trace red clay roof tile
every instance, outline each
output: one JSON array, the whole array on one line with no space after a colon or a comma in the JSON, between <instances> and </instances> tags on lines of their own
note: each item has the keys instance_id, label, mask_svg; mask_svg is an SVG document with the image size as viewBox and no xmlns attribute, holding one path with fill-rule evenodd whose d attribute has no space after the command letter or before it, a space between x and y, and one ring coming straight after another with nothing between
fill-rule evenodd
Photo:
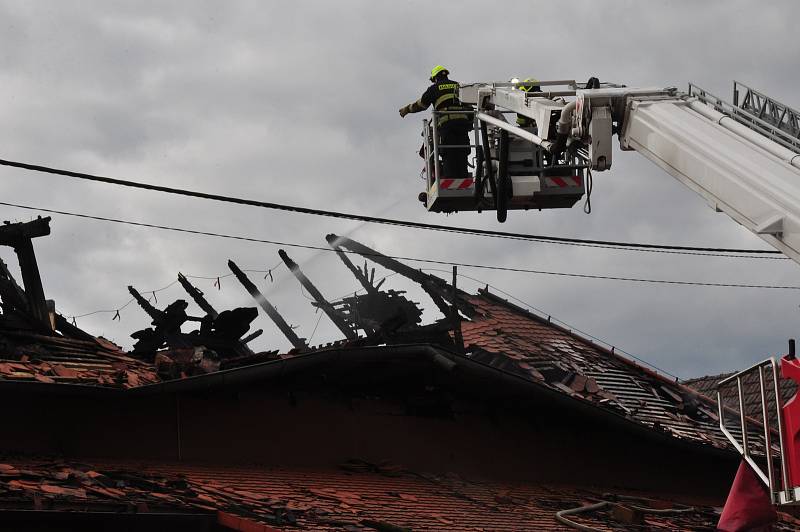
<instances>
[{"instance_id":1,"label":"red clay roof tile","mask_svg":"<svg viewBox=\"0 0 800 532\"><path fill-rule=\"evenodd\" d=\"M719 430L712 402L677 420L674 414L684 408L684 401L692 402L683 387L607 350L590 341L486 292L467 299L478 311L472 320L462 322L462 333L467 350L480 349L499 356L493 360L482 356L478 359L497 364L503 359L511 359L534 380L577 399L587 401L617 412L624 412L629 419L648 427L659 426L674 436L701 444L729 448L727 440ZM640 402L647 393L646 407ZM753 427L757 439L757 427ZM541 365L546 363L550 370Z\"/></svg>"},{"instance_id":2,"label":"red clay roof tile","mask_svg":"<svg viewBox=\"0 0 800 532\"><path fill-rule=\"evenodd\" d=\"M154 508L215 509L220 523L236 530L267 532L283 530L370 530L409 529L417 531L436 530L570 530L554 519L557 511L583 506L610 497L592 489L534 485L519 482L473 481L453 475L440 476L409 472L381 474L379 466L363 463L360 471L323 469L302 470L181 464L138 463L98 461L90 465L65 462L16 458L0 468L17 477L0 476L0 506L10 497L10 490L27 495L31 508L48 500L81 500L114 504L132 504L144 510ZM642 527L649 530L713 529L718 516L714 509L700 505L692 511L673 515L644 512ZM609 509L580 514L574 521L599 530L617 530L625 528L624 524L615 522ZM656 494L626 494L649 497L638 501L638 505L658 509L696 501L679 501ZM797 521L783 515L777 530L794 530ZM67 479L56 479L53 471L67 471ZM114 482L116 487L102 486L99 479Z\"/></svg>"}]
</instances>

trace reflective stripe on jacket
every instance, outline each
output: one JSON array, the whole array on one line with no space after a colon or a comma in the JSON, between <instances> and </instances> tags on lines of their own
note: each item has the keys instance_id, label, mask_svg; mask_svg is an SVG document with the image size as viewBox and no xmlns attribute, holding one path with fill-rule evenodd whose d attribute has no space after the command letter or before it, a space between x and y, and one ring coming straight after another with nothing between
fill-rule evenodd
<instances>
[{"instance_id":1,"label":"reflective stripe on jacket","mask_svg":"<svg viewBox=\"0 0 800 532\"><path fill-rule=\"evenodd\" d=\"M459 84L448 79L445 79L430 86L422 96L421 101L426 107L432 103L435 111L443 111L437 118L437 126L440 127L446 124L454 126L459 125L466 127L471 118L466 112L457 112L466 110L458 98Z\"/></svg>"},{"instance_id":2,"label":"reflective stripe on jacket","mask_svg":"<svg viewBox=\"0 0 800 532\"><path fill-rule=\"evenodd\" d=\"M437 116L437 128L447 124L448 127L470 127L473 116L472 109L464 106L460 101L458 97L459 83L448 79L431 84L418 101L408 105L404 108L407 112L414 113L422 111L433 105L434 111L447 111Z\"/></svg>"}]
</instances>

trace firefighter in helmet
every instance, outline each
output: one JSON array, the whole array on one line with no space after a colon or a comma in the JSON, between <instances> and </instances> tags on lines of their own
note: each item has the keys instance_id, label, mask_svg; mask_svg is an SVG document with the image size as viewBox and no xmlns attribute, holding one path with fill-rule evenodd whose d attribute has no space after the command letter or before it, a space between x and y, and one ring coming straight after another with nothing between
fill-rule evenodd
<instances>
[{"instance_id":1,"label":"firefighter in helmet","mask_svg":"<svg viewBox=\"0 0 800 532\"><path fill-rule=\"evenodd\" d=\"M522 81L526 85L521 85L517 88L527 93L536 92L541 92L541 87L537 84L538 80L534 78L528 78ZM518 114L516 121L518 126L524 128L536 128L537 126L536 122L534 119Z\"/></svg>"},{"instance_id":2,"label":"firefighter in helmet","mask_svg":"<svg viewBox=\"0 0 800 532\"><path fill-rule=\"evenodd\" d=\"M440 146L459 146L451 148L446 147L438 149L442 159L442 177L453 178L464 178L469 176L467 160L470 152L468 131L472 128L473 110L464 106L458 98L459 84L449 79L449 70L441 65L437 65L431 71L430 79L432 83L418 100L399 109L401 118L410 113L422 112L432 105L435 111L442 111L436 118L436 123L438 134L438 142Z\"/></svg>"}]
</instances>

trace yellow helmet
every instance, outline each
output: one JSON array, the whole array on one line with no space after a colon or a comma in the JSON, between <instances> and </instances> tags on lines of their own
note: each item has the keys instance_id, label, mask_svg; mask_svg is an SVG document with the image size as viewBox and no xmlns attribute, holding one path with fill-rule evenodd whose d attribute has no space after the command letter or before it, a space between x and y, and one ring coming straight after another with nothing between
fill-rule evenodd
<instances>
[{"instance_id":1,"label":"yellow helmet","mask_svg":"<svg viewBox=\"0 0 800 532\"><path fill-rule=\"evenodd\" d=\"M527 78L522 82L531 82L531 84L529 85L519 86L519 89L525 92L529 92L535 88L536 87L538 87L537 82L538 84L539 80L535 78Z\"/></svg>"},{"instance_id":2,"label":"yellow helmet","mask_svg":"<svg viewBox=\"0 0 800 532\"><path fill-rule=\"evenodd\" d=\"M430 80L433 81L439 73L444 72L449 75L449 72L447 68L441 65L436 65L436 66L432 68L431 73Z\"/></svg>"}]
</instances>

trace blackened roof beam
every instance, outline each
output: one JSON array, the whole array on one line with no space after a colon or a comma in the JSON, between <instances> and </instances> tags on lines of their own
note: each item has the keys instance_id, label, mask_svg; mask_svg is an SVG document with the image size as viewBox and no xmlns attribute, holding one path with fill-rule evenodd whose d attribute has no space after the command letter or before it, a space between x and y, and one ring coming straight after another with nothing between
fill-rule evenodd
<instances>
[{"instance_id":1,"label":"blackened roof beam","mask_svg":"<svg viewBox=\"0 0 800 532\"><path fill-rule=\"evenodd\" d=\"M16 223L4 222L0 229L0 245L14 246L21 241L43 236L47 236L52 232L49 224L52 218L48 217L42 218L40 217L35 220L28 222Z\"/></svg>"},{"instance_id":2,"label":"blackened roof beam","mask_svg":"<svg viewBox=\"0 0 800 532\"><path fill-rule=\"evenodd\" d=\"M209 302L205 299L204 294L201 290L195 287L180 271L178 275L178 280L181 285L203 311L212 318L217 318L218 313Z\"/></svg>"},{"instance_id":3,"label":"blackened roof beam","mask_svg":"<svg viewBox=\"0 0 800 532\"><path fill-rule=\"evenodd\" d=\"M475 312L474 308L464 299L470 295L460 290L456 290L444 280L436 276L424 273L347 237L328 234L325 238L334 249L343 248L359 254L368 259L417 283L423 288L439 309L446 316L450 316L452 311L448 301L452 304L457 306L459 310L467 316L473 316Z\"/></svg>"},{"instance_id":4,"label":"blackened roof beam","mask_svg":"<svg viewBox=\"0 0 800 532\"><path fill-rule=\"evenodd\" d=\"M318 289L314 285L304 274L296 263L281 248L279 255L288 268L314 299L319 308L323 310L329 318L345 336L347 339L354 340L359 337L341 313L335 309L331 303L326 300Z\"/></svg>"},{"instance_id":5,"label":"blackened roof beam","mask_svg":"<svg viewBox=\"0 0 800 532\"><path fill-rule=\"evenodd\" d=\"M163 320L165 316L163 311L160 311L151 304L132 286L128 286L128 290L142 309L149 315L154 322Z\"/></svg>"},{"instance_id":6,"label":"blackened roof beam","mask_svg":"<svg viewBox=\"0 0 800 532\"><path fill-rule=\"evenodd\" d=\"M329 234L326 239L331 248L335 250L337 255L340 259L356 278L368 293L376 293L379 287L374 286L374 267L372 271L372 279L368 278L366 262L365 263L363 272L356 266L352 262L341 249L338 244L335 235Z\"/></svg>"},{"instance_id":7,"label":"blackened roof beam","mask_svg":"<svg viewBox=\"0 0 800 532\"><path fill-rule=\"evenodd\" d=\"M0 260L0 296L2 296L4 309L6 312L15 309L27 311L27 299L24 291L17 283L4 261Z\"/></svg>"},{"instance_id":8,"label":"blackened roof beam","mask_svg":"<svg viewBox=\"0 0 800 532\"><path fill-rule=\"evenodd\" d=\"M4 312L11 312L16 310L26 316L31 316L28 310L27 297L24 290L19 286L5 263L0 259L0 296L3 300L3 304ZM97 338L71 323L60 314L55 312L55 328L67 337L79 339L87 341L97 342ZM29 320L38 329L45 333L49 332L49 327L39 324L38 320Z\"/></svg>"},{"instance_id":9,"label":"blackened roof beam","mask_svg":"<svg viewBox=\"0 0 800 532\"><path fill-rule=\"evenodd\" d=\"M228 263L229 268L235 276L244 287L257 302L296 349L305 349L308 347L305 339L299 338L277 310L258 289L256 286L238 266L230 259Z\"/></svg>"},{"instance_id":10,"label":"blackened roof beam","mask_svg":"<svg viewBox=\"0 0 800 532\"><path fill-rule=\"evenodd\" d=\"M50 217L42 218L40 217L33 221L21 223L13 223L5 222L0 228L0 245L7 245L12 247L18 256L27 303L28 313L50 331L54 331L50 319L50 313L47 307L40 274L36 260L32 242L33 238L49 235L51 231L49 225Z\"/></svg>"}]
</instances>

